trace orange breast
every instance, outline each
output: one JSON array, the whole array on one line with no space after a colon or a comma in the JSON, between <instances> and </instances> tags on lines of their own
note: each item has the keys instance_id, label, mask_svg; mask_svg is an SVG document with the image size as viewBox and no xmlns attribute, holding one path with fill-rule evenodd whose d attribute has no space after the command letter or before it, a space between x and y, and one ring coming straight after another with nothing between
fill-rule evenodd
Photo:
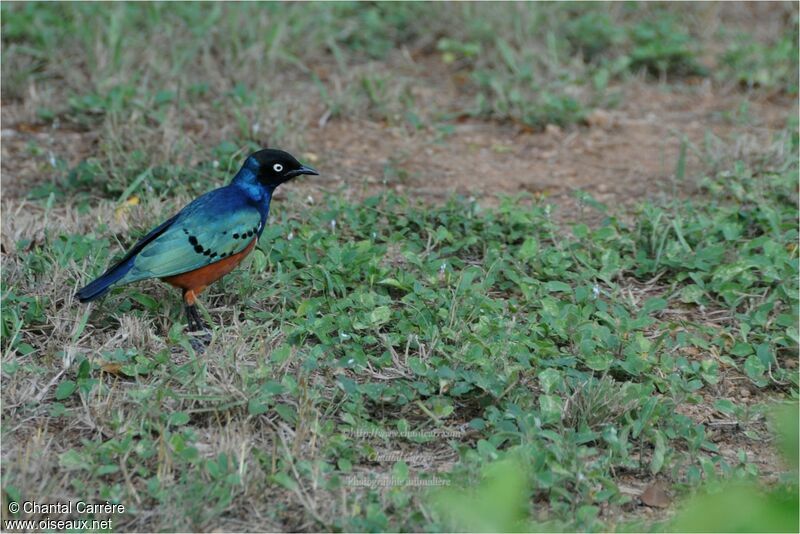
<instances>
[{"instance_id":1,"label":"orange breast","mask_svg":"<svg viewBox=\"0 0 800 534\"><path fill-rule=\"evenodd\" d=\"M162 278L162 280L189 293L196 295L203 291L207 286L221 278L233 270L236 266L242 262L255 246L257 239L253 239L245 249L238 253L195 270L180 274Z\"/></svg>"}]
</instances>

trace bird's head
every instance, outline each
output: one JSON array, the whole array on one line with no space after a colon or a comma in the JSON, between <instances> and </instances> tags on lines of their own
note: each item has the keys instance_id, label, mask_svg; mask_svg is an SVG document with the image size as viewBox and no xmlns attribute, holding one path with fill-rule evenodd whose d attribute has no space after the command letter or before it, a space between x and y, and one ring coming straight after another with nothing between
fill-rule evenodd
<instances>
[{"instance_id":1,"label":"bird's head","mask_svg":"<svg viewBox=\"0 0 800 534\"><path fill-rule=\"evenodd\" d=\"M284 151L273 149L264 149L250 154L242 168L252 172L257 180L266 187L273 188L300 175L319 175L316 170L299 162L290 154Z\"/></svg>"}]
</instances>

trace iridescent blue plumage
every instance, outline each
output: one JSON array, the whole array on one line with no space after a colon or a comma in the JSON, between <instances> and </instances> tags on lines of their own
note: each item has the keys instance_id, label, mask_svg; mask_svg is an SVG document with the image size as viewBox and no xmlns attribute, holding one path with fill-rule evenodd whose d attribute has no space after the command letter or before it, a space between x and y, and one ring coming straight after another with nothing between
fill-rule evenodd
<instances>
[{"instance_id":1,"label":"iridescent blue plumage","mask_svg":"<svg viewBox=\"0 0 800 534\"><path fill-rule=\"evenodd\" d=\"M273 192L282 183L302 174L318 174L312 169L302 165L288 153L275 150L263 150L249 156L230 184L202 195L183 208L180 212L147 234L116 264L103 275L79 291L76 296L82 301L89 301L99 297L112 287L148 278L166 278L195 271L241 253L260 237L266 224Z\"/></svg>"}]
</instances>

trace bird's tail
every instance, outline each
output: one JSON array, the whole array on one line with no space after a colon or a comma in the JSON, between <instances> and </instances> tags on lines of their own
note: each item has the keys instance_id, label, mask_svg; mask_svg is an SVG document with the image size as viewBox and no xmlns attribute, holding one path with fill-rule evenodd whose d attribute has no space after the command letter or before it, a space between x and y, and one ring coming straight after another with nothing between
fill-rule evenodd
<instances>
[{"instance_id":1,"label":"bird's tail","mask_svg":"<svg viewBox=\"0 0 800 534\"><path fill-rule=\"evenodd\" d=\"M120 261L111 267L101 276L77 292L76 295L80 302L86 302L94 300L106 293L113 285L121 280L133 268L136 255L148 244L166 231L175 221L178 215L175 215L154 229L135 244ZM133 280L128 279L126 283Z\"/></svg>"},{"instance_id":2,"label":"bird's tail","mask_svg":"<svg viewBox=\"0 0 800 534\"><path fill-rule=\"evenodd\" d=\"M112 285L119 281L126 275L133 265L133 262L128 259L117 264L112 267L102 275L78 291L76 295L80 302L88 302L97 299L111 289Z\"/></svg>"}]
</instances>

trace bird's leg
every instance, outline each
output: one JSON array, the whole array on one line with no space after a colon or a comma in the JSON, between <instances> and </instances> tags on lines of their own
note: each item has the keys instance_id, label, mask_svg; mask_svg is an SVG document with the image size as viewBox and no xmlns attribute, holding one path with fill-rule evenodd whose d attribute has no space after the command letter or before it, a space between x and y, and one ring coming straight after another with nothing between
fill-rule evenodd
<instances>
[{"instance_id":1,"label":"bird's leg","mask_svg":"<svg viewBox=\"0 0 800 534\"><path fill-rule=\"evenodd\" d=\"M187 307L187 312L190 317L190 327L193 321L196 328L192 331L207 331L208 329L207 325L204 322L197 309L196 305L191 305Z\"/></svg>"},{"instance_id":2,"label":"bird's leg","mask_svg":"<svg viewBox=\"0 0 800 534\"><path fill-rule=\"evenodd\" d=\"M198 354L204 353L207 345L211 342L211 334L202 320L197 310L196 305L186 305L186 311L189 323L189 333L199 333L199 335L192 334L190 338L190 344Z\"/></svg>"},{"instance_id":3,"label":"bird's leg","mask_svg":"<svg viewBox=\"0 0 800 534\"><path fill-rule=\"evenodd\" d=\"M199 313L196 306L196 295L194 290L184 290L184 297L185 307L188 323L189 332L202 332L201 336L205 342L209 342L211 337L210 333Z\"/></svg>"},{"instance_id":4,"label":"bird's leg","mask_svg":"<svg viewBox=\"0 0 800 534\"><path fill-rule=\"evenodd\" d=\"M188 326L188 332L192 332L196 330L195 318L195 314L196 310L194 305L185 305L185 310Z\"/></svg>"}]
</instances>

